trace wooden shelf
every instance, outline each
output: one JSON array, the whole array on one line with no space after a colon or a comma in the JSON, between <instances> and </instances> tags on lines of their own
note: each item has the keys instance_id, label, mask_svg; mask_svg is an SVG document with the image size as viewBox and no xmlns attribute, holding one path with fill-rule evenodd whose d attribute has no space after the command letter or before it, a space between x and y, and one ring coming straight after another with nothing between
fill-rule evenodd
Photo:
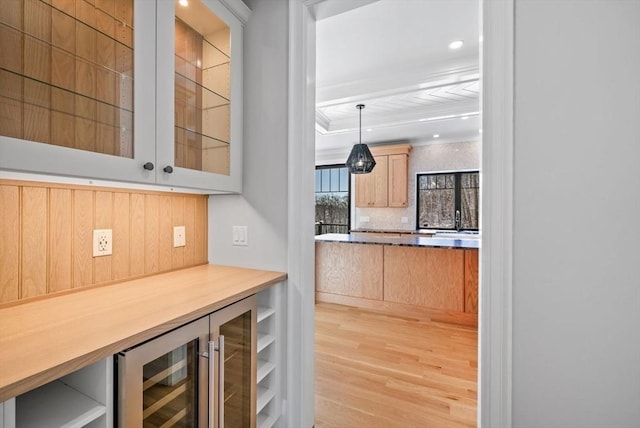
<instances>
[{"instance_id":1,"label":"wooden shelf","mask_svg":"<svg viewBox=\"0 0 640 428\"><path fill-rule=\"evenodd\" d=\"M258 353L265 349L268 346L275 341L275 337L273 335L262 333L258 333L258 338L257 345Z\"/></svg>"},{"instance_id":2,"label":"wooden shelf","mask_svg":"<svg viewBox=\"0 0 640 428\"><path fill-rule=\"evenodd\" d=\"M106 407L85 395L59 381L54 381L30 392L16 397L16 425L21 428L52 426L66 428L82 427L106 414Z\"/></svg>"},{"instance_id":3,"label":"wooden shelf","mask_svg":"<svg viewBox=\"0 0 640 428\"><path fill-rule=\"evenodd\" d=\"M275 364L271 362L263 360L258 360L257 379L257 383L259 383L270 373L275 369Z\"/></svg>"},{"instance_id":4,"label":"wooden shelf","mask_svg":"<svg viewBox=\"0 0 640 428\"><path fill-rule=\"evenodd\" d=\"M260 306L258 307L257 318L257 322L259 323L262 321L275 314L275 309L267 307Z\"/></svg>"},{"instance_id":5,"label":"wooden shelf","mask_svg":"<svg viewBox=\"0 0 640 428\"><path fill-rule=\"evenodd\" d=\"M275 391L267 388L258 386L257 397L257 413L260 413L263 408L275 397Z\"/></svg>"}]
</instances>

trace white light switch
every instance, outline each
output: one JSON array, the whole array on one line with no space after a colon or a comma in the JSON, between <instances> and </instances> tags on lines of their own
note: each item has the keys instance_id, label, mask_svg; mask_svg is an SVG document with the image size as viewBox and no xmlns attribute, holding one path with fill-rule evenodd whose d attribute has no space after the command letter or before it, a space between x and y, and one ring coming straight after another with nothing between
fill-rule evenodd
<instances>
[{"instance_id":1,"label":"white light switch","mask_svg":"<svg viewBox=\"0 0 640 428\"><path fill-rule=\"evenodd\" d=\"M402 218L401 216L401 223L405 224L408 223L408 217L403 216Z\"/></svg>"},{"instance_id":2,"label":"white light switch","mask_svg":"<svg viewBox=\"0 0 640 428\"><path fill-rule=\"evenodd\" d=\"M185 226L175 226L173 229L173 235L174 233L173 242L173 246L174 248L179 247L184 247L186 244L185 230Z\"/></svg>"},{"instance_id":3,"label":"white light switch","mask_svg":"<svg viewBox=\"0 0 640 428\"><path fill-rule=\"evenodd\" d=\"M247 226L233 226L232 230L233 234L233 245L242 246L248 246L248 235Z\"/></svg>"}]
</instances>

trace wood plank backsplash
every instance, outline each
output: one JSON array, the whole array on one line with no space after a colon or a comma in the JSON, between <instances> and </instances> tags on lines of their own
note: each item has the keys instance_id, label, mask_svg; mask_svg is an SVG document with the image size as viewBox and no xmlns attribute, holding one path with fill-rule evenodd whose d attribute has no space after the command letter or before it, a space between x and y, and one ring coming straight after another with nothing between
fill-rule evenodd
<instances>
[{"instance_id":1,"label":"wood plank backsplash","mask_svg":"<svg viewBox=\"0 0 640 428\"><path fill-rule=\"evenodd\" d=\"M207 262L207 195L168 193L110 188L78 186L5 180L0 180L0 304L72 290L91 285L113 282L201 264ZM92 254L93 229L113 229L113 255L93 258ZM186 226L186 247L173 248L173 226Z\"/></svg>"}]
</instances>

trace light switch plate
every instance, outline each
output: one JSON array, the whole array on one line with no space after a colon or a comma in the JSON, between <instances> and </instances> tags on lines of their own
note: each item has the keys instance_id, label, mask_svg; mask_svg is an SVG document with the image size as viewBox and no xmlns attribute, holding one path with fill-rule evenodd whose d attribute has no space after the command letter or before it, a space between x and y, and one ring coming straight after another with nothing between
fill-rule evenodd
<instances>
[{"instance_id":1,"label":"light switch plate","mask_svg":"<svg viewBox=\"0 0 640 428\"><path fill-rule=\"evenodd\" d=\"M247 226L233 226L233 245L240 246L248 246L248 233Z\"/></svg>"},{"instance_id":2,"label":"light switch plate","mask_svg":"<svg viewBox=\"0 0 640 428\"><path fill-rule=\"evenodd\" d=\"M404 216L402 217L401 218L401 223L405 224L408 223L408 217Z\"/></svg>"},{"instance_id":3,"label":"light switch plate","mask_svg":"<svg viewBox=\"0 0 640 428\"><path fill-rule=\"evenodd\" d=\"M97 257L104 256L112 254L112 229L94 229L93 232L93 257Z\"/></svg>"},{"instance_id":4,"label":"light switch plate","mask_svg":"<svg viewBox=\"0 0 640 428\"><path fill-rule=\"evenodd\" d=\"M186 235L185 226L175 226L173 229L173 246L174 248L179 247L184 247L186 244L186 240L185 233Z\"/></svg>"}]
</instances>

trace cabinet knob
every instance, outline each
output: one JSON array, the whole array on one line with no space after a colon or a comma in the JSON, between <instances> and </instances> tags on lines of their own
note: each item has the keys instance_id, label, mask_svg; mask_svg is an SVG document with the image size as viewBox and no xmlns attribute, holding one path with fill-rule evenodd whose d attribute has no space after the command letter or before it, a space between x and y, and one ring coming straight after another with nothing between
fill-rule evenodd
<instances>
[{"instance_id":1,"label":"cabinet knob","mask_svg":"<svg viewBox=\"0 0 640 428\"><path fill-rule=\"evenodd\" d=\"M174 171L173 170L172 166L168 165L163 168L163 170L164 172L170 174Z\"/></svg>"},{"instance_id":2,"label":"cabinet knob","mask_svg":"<svg viewBox=\"0 0 640 428\"><path fill-rule=\"evenodd\" d=\"M144 169L150 171L154 169L154 164L152 162L148 162L143 165L143 167Z\"/></svg>"}]
</instances>

